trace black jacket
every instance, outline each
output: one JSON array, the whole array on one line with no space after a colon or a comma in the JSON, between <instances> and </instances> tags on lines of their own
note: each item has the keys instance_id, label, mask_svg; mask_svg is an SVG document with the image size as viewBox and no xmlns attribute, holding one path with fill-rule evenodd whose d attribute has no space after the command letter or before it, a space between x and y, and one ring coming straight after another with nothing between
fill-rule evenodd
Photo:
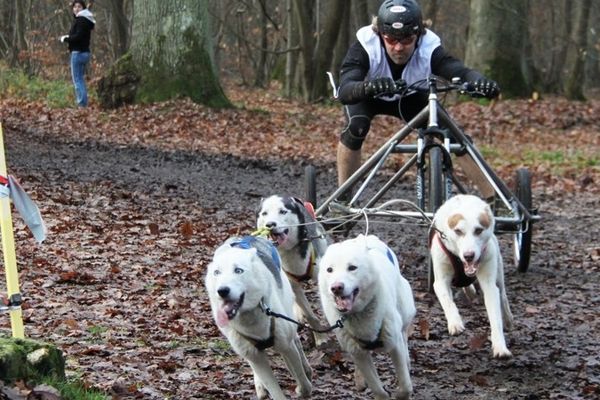
<instances>
[{"instance_id":1,"label":"black jacket","mask_svg":"<svg viewBox=\"0 0 600 400\"><path fill-rule=\"evenodd\" d=\"M77 16L74 21L69 32L69 36L65 40L68 44L69 51L90 52L90 44L91 32L94 28L95 24L91 20L84 16Z\"/></svg>"},{"instance_id":2,"label":"black jacket","mask_svg":"<svg viewBox=\"0 0 600 400\"><path fill-rule=\"evenodd\" d=\"M365 99L364 91L358 90L363 87L363 83L370 67L369 54L357 40L349 49L342 64L340 76L339 98L342 104L355 104ZM452 56L441 46L434 50L431 60L431 69L433 74L450 80L454 77L459 77L464 81L474 81L482 77L480 73L467 67L459 60ZM386 56L394 80L401 79L404 65L397 65L391 61L386 52ZM423 97L427 99L426 93ZM420 103L417 107L421 107Z\"/></svg>"}]
</instances>

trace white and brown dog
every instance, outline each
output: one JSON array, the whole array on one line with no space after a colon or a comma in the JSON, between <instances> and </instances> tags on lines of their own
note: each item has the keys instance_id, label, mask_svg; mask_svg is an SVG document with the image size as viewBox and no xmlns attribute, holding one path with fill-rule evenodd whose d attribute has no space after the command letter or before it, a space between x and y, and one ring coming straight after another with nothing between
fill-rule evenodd
<instances>
[{"instance_id":1,"label":"white and brown dog","mask_svg":"<svg viewBox=\"0 0 600 400\"><path fill-rule=\"evenodd\" d=\"M335 332L341 347L350 354L355 364L355 382L358 389L362 390L367 384L377 400L390 398L383 386L373 362L370 352L380 350L389 354L394 365L397 389L393 399L408 399L412 391L408 345L408 335L416 311L412 290L407 280L402 277L397 257L386 244L373 235L359 237L330 245L320 263L319 282L319 291L325 315L331 325L336 325L339 320L344 326Z\"/></svg>"},{"instance_id":2,"label":"white and brown dog","mask_svg":"<svg viewBox=\"0 0 600 400\"><path fill-rule=\"evenodd\" d=\"M445 202L435 214L430 235L430 247L434 276L434 290L446 317L449 334L454 335L460 334L465 328L452 295L451 285L472 288L471 284L476 280L481 288L490 324L493 357L510 357L511 353L506 346L503 328L510 329L513 323L513 317L509 306L504 283L503 263L497 238L494 233L494 216L488 204L475 195L456 195Z\"/></svg>"},{"instance_id":3,"label":"white and brown dog","mask_svg":"<svg viewBox=\"0 0 600 400\"><path fill-rule=\"evenodd\" d=\"M258 399L272 398L282 400L287 398L282 391L270 366L268 356L265 350L270 347L280 354L297 384L296 392L301 397L309 397L312 391L310 377L312 372L301 345L296 325L284 319L278 319L266 310L285 316L292 316L294 297L289 281L281 269L280 260L275 248L267 239L251 236L230 238L216 250L214 257L208 268L205 283L214 319L219 329L227 338L235 352L248 361L253 371L255 388Z\"/></svg>"},{"instance_id":4,"label":"white and brown dog","mask_svg":"<svg viewBox=\"0 0 600 400\"><path fill-rule=\"evenodd\" d=\"M262 200L257 216L257 229L267 229L270 237L276 245L282 260L282 267L290 280L296 299L297 315L306 322L314 329L324 329L313 312L304 291L303 284L308 281L316 282L318 275L318 263L328 245L324 229L311 211L311 206L294 197L286 197L274 195ZM326 341L327 336L323 334L314 332L315 345L319 346Z\"/></svg>"}]
</instances>

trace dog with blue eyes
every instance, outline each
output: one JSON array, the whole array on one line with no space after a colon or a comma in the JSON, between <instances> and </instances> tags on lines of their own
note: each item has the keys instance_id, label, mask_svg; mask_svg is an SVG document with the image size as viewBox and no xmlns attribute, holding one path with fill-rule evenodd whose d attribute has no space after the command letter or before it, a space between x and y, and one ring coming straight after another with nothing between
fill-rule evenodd
<instances>
[{"instance_id":1,"label":"dog with blue eyes","mask_svg":"<svg viewBox=\"0 0 600 400\"><path fill-rule=\"evenodd\" d=\"M311 205L295 197L274 195L262 200L257 215L257 228L268 232L268 236L276 246L282 260L282 267L289 279L296 298L296 315L314 329L313 334L315 345L319 346L327 341L327 335L314 331L315 330L325 329L313 312L305 292L305 285L316 284L318 273L318 264L328 245L328 241L324 228L316 219Z\"/></svg>"},{"instance_id":2,"label":"dog with blue eyes","mask_svg":"<svg viewBox=\"0 0 600 400\"><path fill-rule=\"evenodd\" d=\"M463 332L465 328L453 298L451 286L462 287L473 295L475 291L473 283L477 281L483 293L484 302L490 325L493 357L500 358L510 357L511 353L506 346L504 330L512 328L513 318L505 290L503 264L498 241L494 233L494 216L488 204L475 195L456 195L447 200L435 214L429 237L431 257L435 279L433 288L445 314L449 335L457 335Z\"/></svg>"},{"instance_id":3,"label":"dog with blue eyes","mask_svg":"<svg viewBox=\"0 0 600 400\"><path fill-rule=\"evenodd\" d=\"M271 348L281 355L287 367L297 384L296 393L299 397L305 398L311 396L312 388L310 380L312 372L304 353L297 332L297 325L274 315L293 316L294 296L290 283L281 267L281 260L273 244L268 239L252 236L230 238L216 250L212 261L208 266L205 283L214 319L218 328L228 340L235 352L249 363L253 371L255 388L258 399L266 399L270 395L272 399L286 399L270 365L267 352Z\"/></svg>"}]
</instances>

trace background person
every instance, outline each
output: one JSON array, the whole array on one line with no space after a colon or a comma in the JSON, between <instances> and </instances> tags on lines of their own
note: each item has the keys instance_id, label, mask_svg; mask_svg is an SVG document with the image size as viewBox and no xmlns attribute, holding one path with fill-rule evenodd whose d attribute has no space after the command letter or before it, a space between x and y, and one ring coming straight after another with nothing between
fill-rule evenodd
<instances>
[{"instance_id":1,"label":"background person","mask_svg":"<svg viewBox=\"0 0 600 400\"><path fill-rule=\"evenodd\" d=\"M440 38L433 32L424 27L420 5L414 0L384 0L371 25L360 28L356 33L357 40L348 50L341 67L340 75L339 100L345 105L344 109L348 124L342 131L337 151L337 162L338 184L344 183L361 165L361 148L370 128L371 121L375 115L382 114L394 116L409 122L427 103L427 93L417 93L402 97L392 94L396 88L396 81L403 79L409 86L417 81L428 78L431 73L449 80L457 76L463 81L473 82L476 90L491 99L499 95L498 85L478 72L467 67L459 60L450 55L442 46ZM479 188L484 198L494 196L494 190L487 182L470 157L459 157L459 163Z\"/></svg>"},{"instance_id":2,"label":"background person","mask_svg":"<svg viewBox=\"0 0 600 400\"><path fill-rule=\"evenodd\" d=\"M87 90L85 82L85 70L90 58L90 46L91 32L94 28L95 24L95 20L91 12L87 9L85 1L81 0L74 0L71 4L74 20L68 35L61 36L59 41L68 43L68 48L70 52L70 64L72 79L75 91L76 102L79 107L86 107L88 104Z\"/></svg>"}]
</instances>

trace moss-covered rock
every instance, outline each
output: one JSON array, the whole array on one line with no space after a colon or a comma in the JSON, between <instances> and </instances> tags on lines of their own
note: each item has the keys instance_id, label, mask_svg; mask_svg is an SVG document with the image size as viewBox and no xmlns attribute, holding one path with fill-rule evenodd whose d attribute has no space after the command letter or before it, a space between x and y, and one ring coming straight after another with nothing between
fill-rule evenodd
<instances>
[{"instance_id":1,"label":"moss-covered rock","mask_svg":"<svg viewBox=\"0 0 600 400\"><path fill-rule=\"evenodd\" d=\"M55 347L54 345L29 339L5 338L0 338L0 380L9 383L19 380L39 380L44 377L53 377L57 379L65 379L65 361L62 352Z\"/></svg>"}]
</instances>

